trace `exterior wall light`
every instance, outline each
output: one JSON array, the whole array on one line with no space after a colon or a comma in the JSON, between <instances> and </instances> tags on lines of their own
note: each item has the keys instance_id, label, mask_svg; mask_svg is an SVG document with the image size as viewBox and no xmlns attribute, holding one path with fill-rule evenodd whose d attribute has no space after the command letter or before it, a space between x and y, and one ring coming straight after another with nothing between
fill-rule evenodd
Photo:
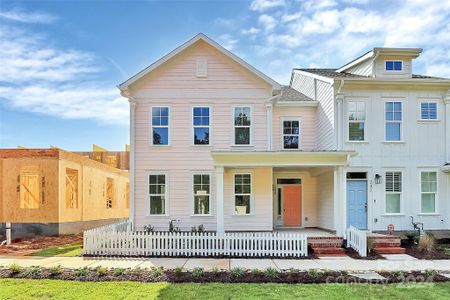
<instances>
[{"instance_id":1,"label":"exterior wall light","mask_svg":"<svg viewBox=\"0 0 450 300\"><path fill-rule=\"evenodd\" d=\"M375 183L377 184L381 184L382 182L382 176L380 174L376 174L375 177Z\"/></svg>"}]
</instances>

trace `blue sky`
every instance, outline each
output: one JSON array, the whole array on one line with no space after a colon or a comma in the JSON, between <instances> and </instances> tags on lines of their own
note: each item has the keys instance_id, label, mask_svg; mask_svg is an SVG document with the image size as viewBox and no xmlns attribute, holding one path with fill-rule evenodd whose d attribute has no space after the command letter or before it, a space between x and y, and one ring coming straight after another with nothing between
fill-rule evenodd
<instances>
[{"instance_id":1,"label":"blue sky","mask_svg":"<svg viewBox=\"0 0 450 300\"><path fill-rule=\"evenodd\" d=\"M237 1L9 1L0 0L0 147L15 147L19 145L30 147L46 147L53 145L69 150L89 150L93 142L112 150L123 149L128 140L128 106L126 100L120 97L116 85L150 64L199 32L203 32L259 69L281 83L287 83L292 67L337 67L375 46L423 47L425 52L414 63L414 72L438 76L450 77L450 1L419 0L413 1L324 0L306 1L270 0Z\"/></svg>"}]
</instances>

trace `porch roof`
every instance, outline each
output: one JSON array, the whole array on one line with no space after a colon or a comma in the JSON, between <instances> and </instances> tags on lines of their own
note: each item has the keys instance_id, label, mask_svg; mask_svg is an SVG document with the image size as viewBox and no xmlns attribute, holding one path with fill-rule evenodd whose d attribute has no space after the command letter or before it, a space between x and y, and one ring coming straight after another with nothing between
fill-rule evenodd
<instances>
[{"instance_id":1,"label":"porch roof","mask_svg":"<svg viewBox=\"0 0 450 300\"><path fill-rule=\"evenodd\" d=\"M349 158L356 155L357 153L353 151L213 151L211 153L215 166L230 167L256 167L260 166L271 167L297 167L306 166L310 167L331 166L345 166L349 163Z\"/></svg>"}]
</instances>

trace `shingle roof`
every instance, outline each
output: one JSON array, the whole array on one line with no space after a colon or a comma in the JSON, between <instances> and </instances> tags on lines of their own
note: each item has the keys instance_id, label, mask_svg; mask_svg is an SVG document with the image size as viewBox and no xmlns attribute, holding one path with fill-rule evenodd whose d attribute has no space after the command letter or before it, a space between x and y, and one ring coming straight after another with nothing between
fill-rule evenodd
<instances>
[{"instance_id":1,"label":"shingle roof","mask_svg":"<svg viewBox=\"0 0 450 300\"><path fill-rule=\"evenodd\" d=\"M282 85L281 90L281 95L278 99L277 101L280 102L284 102L303 101L316 101L311 98L294 89L289 86Z\"/></svg>"},{"instance_id":2,"label":"shingle roof","mask_svg":"<svg viewBox=\"0 0 450 300\"><path fill-rule=\"evenodd\" d=\"M330 78L370 78L369 76L365 76L354 74L343 72L336 72L337 69L327 68L298 68L293 70L298 70L307 72ZM449 80L446 78L436 77L425 75L416 74L412 74L412 78L415 79L436 79Z\"/></svg>"}]
</instances>

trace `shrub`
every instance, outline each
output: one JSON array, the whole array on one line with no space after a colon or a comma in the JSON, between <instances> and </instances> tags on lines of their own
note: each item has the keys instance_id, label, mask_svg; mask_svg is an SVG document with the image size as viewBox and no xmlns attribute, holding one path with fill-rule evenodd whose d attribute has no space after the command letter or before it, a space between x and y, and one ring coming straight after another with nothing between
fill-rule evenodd
<instances>
[{"instance_id":1,"label":"shrub","mask_svg":"<svg viewBox=\"0 0 450 300\"><path fill-rule=\"evenodd\" d=\"M260 269L256 268L252 269L250 272L252 273L250 274L257 275L258 275L262 273Z\"/></svg>"},{"instance_id":2,"label":"shrub","mask_svg":"<svg viewBox=\"0 0 450 300\"><path fill-rule=\"evenodd\" d=\"M57 266L53 266L48 269L50 275L52 276L56 276L62 273L62 269L61 265L55 265Z\"/></svg>"},{"instance_id":3,"label":"shrub","mask_svg":"<svg viewBox=\"0 0 450 300\"><path fill-rule=\"evenodd\" d=\"M149 225L146 225L142 228L144 228L144 231L149 232L147 233L154 232L154 226L151 225L151 224L147 224Z\"/></svg>"},{"instance_id":4,"label":"shrub","mask_svg":"<svg viewBox=\"0 0 450 300\"><path fill-rule=\"evenodd\" d=\"M216 274L220 273L220 269L216 266L213 267L211 272L214 274Z\"/></svg>"},{"instance_id":5,"label":"shrub","mask_svg":"<svg viewBox=\"0 0 450 300\"><path fill-rule=\"evenodd\" d=\"M126 271L126 269L122 268L114 268L113 271L113 275L117 277L125 275Z\"/></svg>"},{"instance_id":6,"label":"shrub","mask_svg":"<svg viewBox=\"0 0 450 300\"><path fill-rule=\"evenodd\" d=\"M98 276L102 277L100 276L105 276L108 272L108 268L100 266L99 265L96 269L96 271L98 275Z\"/></svg>"},{"instance_id":7,"label":"shrub","mask_svg":"<svg viewBox=\"0 0 450 300\"><path fill-rule=\"evenodd\" d=\"M205 232L205 229L203 224L200 224L197 229L198 232Z\"/></svg>"},{"instance_id":8,"label":"shrub","mask_svg":"<svg viewBox=\"0 0 450 300\"><path fill-rule=\"evenodd\" d=\"M417 243L418 239L420 235L417 231L410 231L405 234L407 238L407 240L409 245L413 245L413 244Z\"/></svg>"},{"instance_id":9,"label":"shrub","mask_svg":"<svg viewBox=\"0 0 450 300\"><path fill-rule=\"evenodd\" d=\"M12 274L16 274L20 273L23 268L24 267L22 267L17 264L14 263L9 266L9 269Z\"/></svg>"},{"instance_id":10,"label":"shrub","mask_svg":"<svg viewBox=\"0 0 450 300\"><path fill-rule=\"evenodd\" d=\"M265 269L264 273L267 278L274 278L278 277L278 271L274 268L268 267L270 268Z\"/></svg>"},{"instance_id":11,"label":"shrub","mask_svg":"<svg viewBox=\"0 0 450 300\"><path fill-rule=\"evenodd\" d=\"M428 277L432 277L438 275L438 272L436 270L428 269L426 270L425 271L425 275Z\"/></svg>"},{"instance_id":12,"label":"shrub","mask_svg":"<svg viewBox=\"0 0 450 300\"><path fill-rule=\"evenodd\" d=\"M294 275L299 273L299 270L294 268L291 268L287 270L287 273L291 275Z\"/></svg>"},{"instance_id":13,"label":"shrub","mask_svg":"<svg viewBox=\"0 0 450 300\"><path fill-rule=\"evenodd\" d=\"M434 250L435 244L435 238L430 234L427 234L420 236L418 246L419 250L426 253L430 253Z\"/></svg>"},{"instance_id":14,"label":"shrub","mask_svg":"<svg viewBox=\"0 0 450 300\"><path fill-rule=\"evenodd\" d=\"M239 278L243 276L244 276L245 272L245 270L243 268L235 267L231 269L230 272L233 277Z\"/></svg>"},{"instance_id":15,"label":"shrub","mask_svg":"<svg viewBox=\"0 0 450 300\"><path fill-rule=\"evenodd\" d=\"M176 267L174 270L175 273L178 274L182 273L183 270L182 267Z\"/></svg>"},{"instance_id":16,"label":"shrub","mask_svg":"<svg viewBox=\"0 0 450 300\"><path fill-rule=\"evenodd\" d=\"M84 277L88 275L89 273L89 269L86 267L81 267L83 268L79 268L75 270L75 276L80 277Z\"/></svg>"},{"instance_id":17,"label":"shrub","mask_svg":"<svg viewBox=\"0 0 450 300\"><path fill-rule=\"evenodd\" d=\"M150 273L152 277L157 278L163 275L164 271L163 267L152 267Z\"/></svg>"},{"instance_id":18,"label":"shrub","mask_svg":"<svg viewBox=\"0 0 450 300\"><path fill-rule=\"evenodd\" d=\"M197 278L202 277L204 274L204 269L199 267L197 267L192 270L192 275Z\"/></svg>"},{"instance_id":19,"label":"shrub","mask_svg":"<svg viewBox=\"0 0 450 300\"><path fill-rule=\"evenodd\" d=\"M391 274L393 277L400 278L405 276L405 272L401 271L392 271Z\"/></svg>"},{"instance_id":20,"label":"shrub","mask_svg":"<svg viewBox=\"0 0 450 300\"><path fill-rule=\"evenodd\" d=\"M38 266L34 266L27 268L22 271L22 275L26 277L32 276L33 277L39 276L40 275L42 271L42 267Z\"/></svg>"},{"instance_id":21,"label":"shrub","mask_svg":"<svg viewBox=\"0 0 450 300\"><path fill-rule=\"evenodd\" d=\"M141 276L143 274L144 270L140 267L137 267L133 268L131 272L129 272L137 276Z\"/></svg>"},{"instance_id":22,"label":"shrub","mask_svg":"<svg viewBox=\"0 0 450 300\"><path fill-rule=\"evenodd\" d=\"M320 276L320 272L318 270L314 269L311 269L307 271L308 276L312 278L316 278Z\"/></svg>"}]
</instances>

